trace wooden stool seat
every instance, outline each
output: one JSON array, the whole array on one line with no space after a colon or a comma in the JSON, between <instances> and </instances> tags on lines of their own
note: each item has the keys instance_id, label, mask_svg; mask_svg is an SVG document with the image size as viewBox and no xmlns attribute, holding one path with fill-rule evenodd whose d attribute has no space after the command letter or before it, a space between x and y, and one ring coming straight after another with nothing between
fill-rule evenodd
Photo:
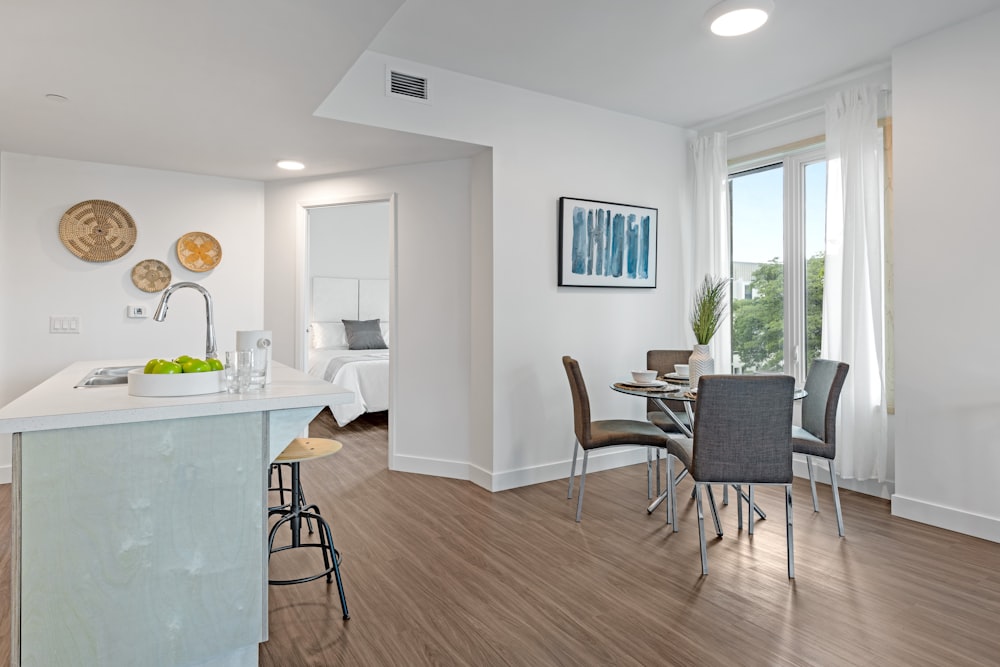
<instances>
[{"instance_id":1,"label":"wooden stool seat","mask_svg":"<svg viewBox=\"0 0 1000 667\"><path fill-rule=\"evenodd\" d=\"M269 578L270 585L287 585L303 583L325 577L328 583L336 579L344 620L350 619L347 607L340 570L341 553L334 547L332 532L329 524L320 514L319 508L314 504L307 504L302 488L299 465L303 462L331 455L341 450L343 444L337 440L322 438L295 438L275 459L269 468L278 472L278 486L267 490L280 492L281 504L268 508L268 516L279 516L269 531L268 543L269 559L276 554L303 547L319 548L323 559L323 570L317 573L298 578L278 580ZM286 524L290 527L290 543L276 547L275 542L280 527ZM319 533L319 542L303 541L301 526L303 518L307 525L309 534L313 533L314 522ZM285 487L281 471L283 466L289 466L291 473L290 486ZM285 491L290 494L289 502L285 503Z\"/></svg>"},{"instance_id":2,"label":"wooden stool seat","mask_svg":"<svg viewBox=\"0 0 1000 667\"><path fill-rule=\"evenodd\" d=\"M274 463L287 463L307 461L336 453L342 449L342 443L336 440L323 438L295 438L276 458Z\"/></svg>"}]
</instances>

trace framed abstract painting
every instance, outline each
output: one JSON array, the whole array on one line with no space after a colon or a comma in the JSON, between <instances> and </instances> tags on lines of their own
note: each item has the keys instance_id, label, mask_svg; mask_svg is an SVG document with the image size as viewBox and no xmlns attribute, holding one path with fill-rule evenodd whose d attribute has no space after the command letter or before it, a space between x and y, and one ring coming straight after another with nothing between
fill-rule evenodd
<instances>
[{"instance_id":1,"label":"framed abstract painting","mask_svg":"<svg viewBox=\"0 0 1000 667\"><path fill-rule=\"evenodd\" d=\"M559 199L559 233L558 286L567 286L656 288L657 242L657 209L632 205L564 197Z\"/></svg>"}]
</instances>

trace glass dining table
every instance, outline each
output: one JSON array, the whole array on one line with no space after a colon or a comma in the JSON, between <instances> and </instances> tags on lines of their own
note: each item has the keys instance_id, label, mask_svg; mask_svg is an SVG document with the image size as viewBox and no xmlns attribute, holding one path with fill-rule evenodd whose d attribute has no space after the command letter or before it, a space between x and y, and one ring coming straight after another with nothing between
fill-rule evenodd
<instances>
[{"instance_id":1,"label":"glass dining table","mask_svg":"<svg viewBox=\"0 0 1000 667\"><path fill-rule=\"evenodd\" d=\"M693 438L694 411L697 399L697 389L691 389L687 383L679 380L673 380L668 376L649 384L623 381L613 383L610 388L620 393L648 399L675 424L682 435L687 438ZM682 402L687 418L686 422L665 402L669 400ZM664 491L657 496L647 508L647 512L652 513L666 498L668 492ZM793 400L799 400L808 395L804 388L796 388L793 396ZM766 514L754 503L753 509L761 519L766 519ZM733 486L749 504L749 496L737 485ZM685 468L677 477L675 481L679 481L689 472ZM728 504L728 486L723 497L723 504Z\"/></svg>"}]
</instances>

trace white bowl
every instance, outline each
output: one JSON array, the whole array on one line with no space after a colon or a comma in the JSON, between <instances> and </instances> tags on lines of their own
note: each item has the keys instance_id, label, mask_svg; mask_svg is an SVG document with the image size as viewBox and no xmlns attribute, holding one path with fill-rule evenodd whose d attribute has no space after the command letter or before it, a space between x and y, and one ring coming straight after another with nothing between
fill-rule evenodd
<instances>
[{"instance_id":1,"label":"white bowl","mask_svg":"<svg viewBox=\"0 0 1000 667\"><path fill-rule=\"evenodd\" d=\"M155 397L188 396L214 393L225 391L225 371L213 371L197 373L163 374L145 374L142 367L128 372L128 394L134 396Z\"/></svg>"},{"instance_id":2,"label":"white bowl","mask_svg":"<svg viewBox=\"0 0 1000 667\"><path fill-rule=\"evenodd\" d=\"M651 383L656 380L657 372L656 370L634 370L630 372L635 382L642 383Z\"/></svg>"},{"instance_id":3,"label":"white bowl","mask_svg":"<svg viewBox=\"0 0 1000 667\"><path fill-rule=\"evenodd\" d=\"M684 377L688 377L689 373L689 364L675 364L675 371L679 376Z\"/></svg>"}]
</instances>

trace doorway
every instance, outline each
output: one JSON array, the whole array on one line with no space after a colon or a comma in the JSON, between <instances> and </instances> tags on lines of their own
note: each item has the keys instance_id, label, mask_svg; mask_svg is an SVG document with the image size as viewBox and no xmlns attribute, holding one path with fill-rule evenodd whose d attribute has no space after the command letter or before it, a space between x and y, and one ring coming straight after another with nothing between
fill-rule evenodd
<instances>
[{"instance_id":1,"label":"doorway","mask_svg":"<svg viewBox=\"0 0 1000 667\"><path fill-rule=\"evenodd\" d=\"M373 287L387 291L387 303L379 303L379 316L387 345L392 347L397 335L395 267L396 247L396 205L394 193L299 204L297 243L297 286L295 355L297 368L308 371L314 360L314 345L326 332L327 326L318 326L314 317L314 298L321 298L314 291L314 284L341 283L358 283L361 293L361 311L355 316L344 314L343 319L367 319L377 317L364 311L373 298L364 296ZM388 437L387 465L391 470L394 453L394 403L397 364L389 361L386 396L374 397L372 404L378 407L382 400L387 407ZM341 322L341 314L321 316ZM347 387L358 394L360 387Z\"/></svg>"}]
</instances>

